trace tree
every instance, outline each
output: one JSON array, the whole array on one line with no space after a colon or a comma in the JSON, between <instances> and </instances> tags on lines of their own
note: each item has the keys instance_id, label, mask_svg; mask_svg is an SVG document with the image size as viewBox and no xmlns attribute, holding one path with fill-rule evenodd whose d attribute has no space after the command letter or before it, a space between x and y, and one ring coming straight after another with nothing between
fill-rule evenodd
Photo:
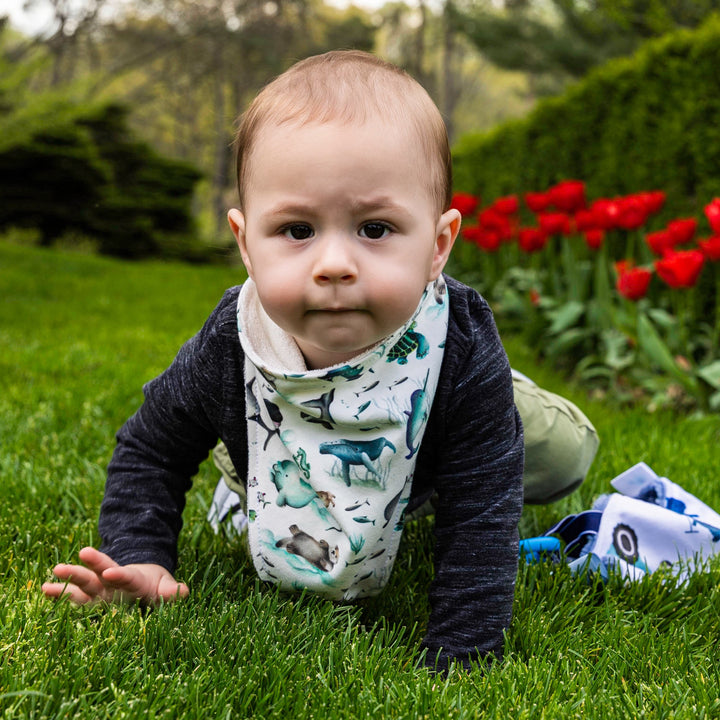
<instances>
[{"instance_id":1,"label":"tree","mask_svg":"<svg viewBox=\"0 0 720 720\"><path fill-rule=\"evenodd\" d=\"M201 259L201 254L188 239L193 237L191 206L194 186L201 174L189 164L163 158L132 135L127 124L127 109L115 103L80 104L70 98L47 92L28 103L6 62L0 61L0 68L4 71L0 85L0 227L16 226L38 228L43 246L70 231L96 238L102 253L131 258L173 253L173 249L182 248L177 254L190 259Z\"/></svg>"},{"instance_id":2,"label":"tree","mask_svg":"<svg viewBox=\"0 0 720 720\"><path fill-rule=\"evenodd\" d=\"M499 8L496 4L467 2L453 7L455 29L466 36L491 61L501 67L525 71L545 81L544 90L557 92L566 81L584 76L589 69L614 57L631 54L643 40L668 32L677 27L696 27L711 10L720 9L720 0L688 0L679 4L666 0L554 0L548 5L528 0L507 0Z\"/></svg>"}]
</instances>

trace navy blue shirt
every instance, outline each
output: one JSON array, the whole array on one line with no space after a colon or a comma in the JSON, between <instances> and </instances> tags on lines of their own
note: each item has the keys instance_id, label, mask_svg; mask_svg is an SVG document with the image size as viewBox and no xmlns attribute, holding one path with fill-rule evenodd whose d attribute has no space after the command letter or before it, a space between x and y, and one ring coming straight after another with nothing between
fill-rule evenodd
<instances>
[{"instance_id":1,"label":"navy blue shirt","mask_svg":"<svg viewBox=\"0 0 720 720\"><path fill-rule=\"evenodd\" d=\"M431 614L423 644L429 665L445 668L452 658L464 663L487 654L502 655L503 633L510 623L518 558L518 522L522 507L523 442L521 422L514 404L510 368L489 307L477 292L446 276L450 306L448 334L439 383L417 461L408 513L436 492L434 576L430 591ZM248 455L244 384L244 356L238 337L236 314L239 286L228 290L199 333L182 347L170 368L144 387L145 402L119 431L100 513L101 549L120 564L156 563L174 573L186 494L200 465L221 438L240 477L247 476Z\"/></svg>"}]
</instances>

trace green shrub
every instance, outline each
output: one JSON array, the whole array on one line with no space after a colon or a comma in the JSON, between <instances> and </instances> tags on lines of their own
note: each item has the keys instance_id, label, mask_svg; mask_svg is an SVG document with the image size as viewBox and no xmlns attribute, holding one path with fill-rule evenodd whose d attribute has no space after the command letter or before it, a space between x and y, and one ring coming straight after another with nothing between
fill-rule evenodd
<instances>
[{"instance_id":1,"label":"green shrub","mask_svg":"<svg viewBox=\"0 0 720 720\"><path fill-rule=\"evenodd\" d=\"M698 31L679 31L644 45L633 57L612 61L593 72L561 96L541 102L526 119L509 122L486 134L465 136L454 150L456 189L476 193L488 200L510 193L541 190L566 177L586 180L589 197L611 196L650 189L662 189L668 193L667 213L698 213L706 202L720 194L720 17L712 16Z\"/></svg>"},{"instance_id":2,"label":"green shrub","mask_svg":"<svg viewBox=\"0 0 720 720\"><path fill-rule=\"evenodd\" d=\"M10 102L0 113L0 228L21 227L39 229L41 245L50 245L62 237L83 236L96 239L100 253L129 258L167 255L198 261L204 258L203 247L196 241L191 209L194 187L201 174L189 164L161 157L148 145L137 140L128 129L127 108L115 103L84 105L63 97L43 96L29 104L9 95Z\"/></svg>"}]
</instances>

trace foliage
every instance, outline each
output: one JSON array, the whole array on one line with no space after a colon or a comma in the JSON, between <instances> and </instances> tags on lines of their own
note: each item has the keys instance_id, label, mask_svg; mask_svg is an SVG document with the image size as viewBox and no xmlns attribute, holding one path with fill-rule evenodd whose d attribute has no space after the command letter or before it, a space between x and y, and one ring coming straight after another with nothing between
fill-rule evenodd
<instances>
[{"instance_id":1,"label":"foliage","mask_svg":"<svg viewBox=\"0 0 720 720\"><path fill-rule=\"evenodd\" d=\"M666 203L661 190L587 201L584 182L567 179L542 192L525 193L523 205L516 194L500 198L477 212L477 225L471 223L479 201L468 193L457 193L452 204L467 217L461 234L469 246L460 249L456 262L466 269L481 268L475 284L496 303L496 311L506 325L511 325L547 359L573 372L580 380L634 400L643 389L653 405L668 401L715 411L720 410L720 268L720 197L705 206L710 238L696 239L699 223L694 217L673 219L662 229L647 233L645 229Z\"/></svg>"},{"instance_id":2,"label":"foliage","mask_svg":"<svg viewBox=\"0 0 720 720\"><path fill-rule=\"evenodd\" d=\"M720 8L718 0L697 0L685 3L677 3L666 0L593 0L589 2L577 0L553 0L548 4L524 0L509 0L503 3L482 3L457 1L451 4L455 27L472 41L481 52L500 67L526 71L542 79L549 88L557 88L564 80L581 78L592 68L612 58L631 54L643 40L659 36L680 28L694 28L703 22L708 14Z\"/></svg>"},{"instance_id":3,"label":"foliage","mask_svg":"<svg viewBox=\"0 0 720 720\"><path fill-rule=\"evenodd\" d=\"M128 129L128 109L115 103L82 103L65 94L50 92L28 99L16 77L25 77L26 69L22 67L15 73L9 69L0 82L0 98L3 104L0 119L0 227L32 227L40 229L42 245L48 245L69 232L97 238L100 253L131 258L163 254L201 260L204 252L192 241L193 229L191 206L194 186L201 175L189 164L161 157L146 144L138 141Z\"/></svg>"},{"instance_id":4,"label":"foliage","mask_svg":"<svg viewBox=\"0 0 720 720\"><path fill-rule=\"evenodd\" d=\"M285 596L259 585L240 545L213 535L203 519L216 477L209 464L203 466L188 500L180 551L181 572L192 588L188 601L147 613L135 608L76 608L43 600L39 588L55 562L71 559L84 544L96 542L96 519L115 430L142 400L141 385L168 365L179 344L198 328L226 286L239 280L229 268L195 268L167 263L128 263L1 243L0 248L0 343L0 618L0 709L9 718L107 717L120 718L275 717L400 718L584 718L671 717L682 720L716 716L720 712L719 633L720 572L716 566L677 588L654 576L633 587L615 581L600 587L571 577L564 567L521 565L504 663L488 671L454 672L444 679L417 668L418 646L428 617L427 592L431 579L431 520L408 524L390 587L377 600L341 607L309 596ZM720 489L708 469L720 464L720 419L692 420L634 410L619 412L565 384L512 336L506 343L514 367L579 403L598 428L602 442L590 477L577 493L553 505L524 509L521 535L536 535L567 514L588 508L595 494L608 490L608 480L641 459L715 508L720 507Z\"/></svg>"},{"instance_id":5,"label":"foliage","mask_svg":"<svg viewBox=\"0 0 720 720\"><path fill-rule=\"evenodd\" d=\"M647 43L632 58L612 61L569 89L563 96L542 101L526 119L509 122L486 134L464 136L454 151L457 188L478 194L489 200L513 192L525 192L547 187L564 178L585 178L589 193L595 197L635 192L648 188L662 188L667 194L667 214L698 214L698 204L720 194L720 130L716 120L720 113L720 18L712 16L698 31L680 31Z\"/></svg>"}]
</instances>

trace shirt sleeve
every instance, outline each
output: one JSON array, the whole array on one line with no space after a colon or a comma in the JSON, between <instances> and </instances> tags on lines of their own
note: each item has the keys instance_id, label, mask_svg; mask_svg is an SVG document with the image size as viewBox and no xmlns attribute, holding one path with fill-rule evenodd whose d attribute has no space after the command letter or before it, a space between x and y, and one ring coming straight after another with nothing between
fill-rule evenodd
<instances>
[{"instance_id":1,"label":"shirt sleeve","mask_svg":"<svg viewBox=\"0 0 720 720\"><path fill-rule=\"evenodd\" d=\"M221 434L228 360L232 351L227 339L232 331L237 338L233 300L238 294L229 290L202 329L183 346L169 368L143 388L145 398L141 407L123 426L117 434L117 444L110 464L100 513L99 528L102 541L100 549L120 564L139 563L157 563L174 572L177 562L177 546L186 494L191 486L191 480Z\"/></svg>"},{"instance_id":2,"label":"shirt sleeve","mask_svg":"<svg viewBox=\"0 0 720 720\"><path fill-rule=\"evenodd\" d=\"M523 439L521 422L514 403L510 368L489 308L479 295L464 294L452 309L455 297L451 295L451 311L461 319L450 324L442 380L445 391L437 397L432 411L433 423L430 451L421 458L428 463L438 500L435 523L435 574L430 593L431 613L423 645L427 650L426 665L445 670L452 659L468 667L471 661L487 656L502 657L504 631L510 623L518 563L518 523L522 508Z\"/></svg>"}]
</instances>

